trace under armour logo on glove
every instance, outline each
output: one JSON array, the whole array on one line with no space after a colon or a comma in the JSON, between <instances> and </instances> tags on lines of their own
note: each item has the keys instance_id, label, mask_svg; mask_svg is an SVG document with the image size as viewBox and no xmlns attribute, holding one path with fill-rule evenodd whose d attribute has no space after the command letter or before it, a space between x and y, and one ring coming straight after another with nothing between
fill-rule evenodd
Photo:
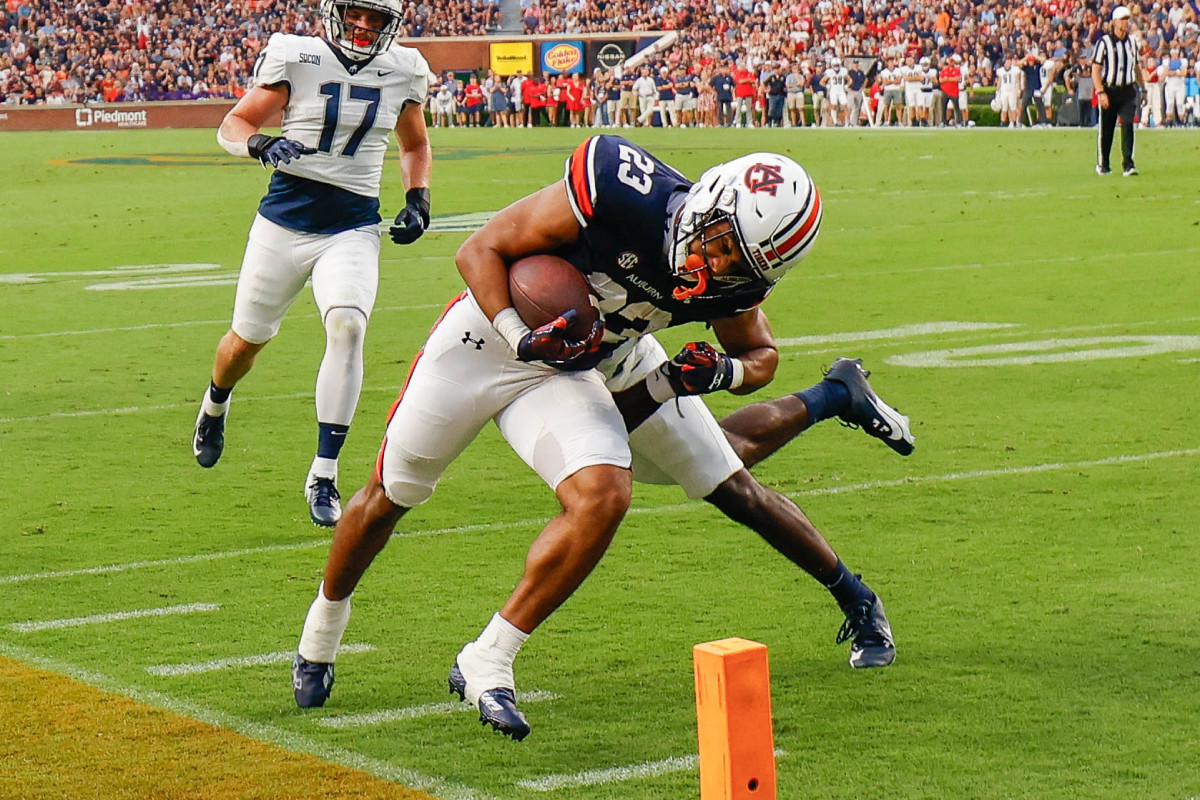
<instances>
[{"instance_id":1,"label":"under armour logo on glove","mask_svg":"<svg viewBox=\"0 0 1200 800\"><path fill-rule=\"evenodd\" d=\"M693 342L686 345L672 360L661 365L658 369L667 379L677 395L700 395L733 388L735 375L733 360L730 356L719 352L706 342Z\"/></svg>"}]
</instances>

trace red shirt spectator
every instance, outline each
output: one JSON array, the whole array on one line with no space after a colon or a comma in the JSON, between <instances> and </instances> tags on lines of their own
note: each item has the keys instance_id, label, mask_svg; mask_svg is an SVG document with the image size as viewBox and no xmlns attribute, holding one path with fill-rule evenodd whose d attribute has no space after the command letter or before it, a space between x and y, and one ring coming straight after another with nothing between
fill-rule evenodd
<instances>
[{"instance_id":1,"label":"red shirt spectator","mask_svg":"<svg viewBox=\"0 0 1200 800\"><path fill-rule=\"evenodd\" d=\"M483 94L482 87L477 83L472 82L467 84L464 88L465 96L465 103L468 109L472 109L483 103Z\"/></svg>"},{"instance_id":2,"label":"red shirt spectator","mask_svg":"<svg viewBox=\"0 0 1200 800\"><path fill-rule=\"evenodd\" d=\"M951 64L942 68L939 73L940 88L945 93L948 98L954 99L958 98L961 78L961 69L955 64Z\"/></svg>"},{"instance_id":3,"label":"red shirt spectator","mask_svg":"<svg viewBox=\"0 0 1200 800\"><path fill-rule=\"evenodd\" d=\"M733 76L735 83L735 96L739 98L746 97L754 97L756 93L757 78L752 71L744 68L740 68L734 71Z\"/></svg>"}]
</instances>

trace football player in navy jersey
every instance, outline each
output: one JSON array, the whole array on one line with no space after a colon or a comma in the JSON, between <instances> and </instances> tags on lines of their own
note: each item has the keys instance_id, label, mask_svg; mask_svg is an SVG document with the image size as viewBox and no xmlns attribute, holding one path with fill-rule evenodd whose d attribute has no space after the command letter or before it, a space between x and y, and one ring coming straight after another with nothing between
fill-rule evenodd
<instances>
[{"instance_id":1,"label":"football player in navy jersey","mask_svg":"<svg viewBox=\"0 0 1200 800\"><path fill-rule=\"evenodd\" d=\"M232 388L251 368L259 351L276 335L285 314L309 278L326 333L326 348L315 385L318 449L303 485L313 523L332 528L342 513L336 484L338 456L356 409L363 380L363 341L377 292L380 243L379 191L390 132L396 131L407 202L389 232L398 245L416 241L430 221L429 185L432 157L422 110L430 77L427 64L417 50L393 44L403 16L399 0L322 0L320 6L327 38L273 34L255 64L253 86L223 120L217 140L232 155L254 158L275 168L252 227L237 286L231 329L222 337L194 431L193 451L201 467L213 467L221 456ZM259 129L282 112L282 136L263 135Z\"/></svg>"},{"instance_id":2,"label":"football player in navy jersey","mask_svg":"<svg viewBox=\"0 0 1200 800\"><path fill-rule=\"evenodd\" d=\"M638 146L618 136L597 136L584 141L567 161L565 178L506 207L462 245L455 260L469 288L448 306L417 359L392 413L373 479L350 502L335 534L322 585L307 615L292 679L299 706L322 705L329 696L337 647L349 620L350 594L403 515L429 498L444 470L489 421L556 493L563 510L533 542L516 588L478 637L459 652L449 674L450 689L478 707L482 720L519 741L531 728L516 703L513 661L531 632L576 590L602 557L629 505L633 480L676 484L754 530L828 588L846 616L837 641L852 640L851 666L876 667L891 664L896 652L882 602L836 555L793 501L758 484L745 469L736 445L754 463L812 424L835 415L862 428L905 456L913 449L907 419L877 398L858 360L840 359L812 389L733 414L727 436L698 395L724 390L746 395L769 383L779 358L762 304L777 282L807 254L819 232L821 199L804 168L780 154L755 153L709 169L694 183ZM510 264L537 252L558 254L586 275L602 316L588 336L575 341L567 333L572 312L532 331L512 307L507 277ZM651 334L688 321L710 324L720 350L705 342L691 342L672 360Z\"/></svg>"}]
</instances>

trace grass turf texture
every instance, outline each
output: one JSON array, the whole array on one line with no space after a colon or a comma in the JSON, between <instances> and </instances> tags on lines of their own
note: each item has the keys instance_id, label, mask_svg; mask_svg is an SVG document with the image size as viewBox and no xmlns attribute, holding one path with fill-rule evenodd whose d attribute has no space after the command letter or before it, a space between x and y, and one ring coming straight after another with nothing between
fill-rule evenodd
<instances>
[{"instance_id":1,"label":"grass turf texture","mask_svg":"<svg viewBox=\"0 0 1200 800\"><path fill-rule=\"evenodd\" d=\"M339 660L335 695L322 711L295 709L284 663L168 678L145 668L293 649L325 560L327 535L309 525L301 485L316 441L310 394L324 339L307 292L234 397L223 462L211 472L196 467L189 446L196 406L232 305L233 285L96 292L123 277L84 274L126 265L202 262L231 281L266 173L218 153L208 131L6 135L0 155L0 249L5 273L41 273L43 282L0 284L0 438L10 510L0 528L0 586L5 624L195 603L220 604L219 611L22 633L0 625L1 652L282 745L392 776L425 776L442 796L537 797L517 782L695 754L690 646L735 634L769 645L781 798L1185 798L1200 794L1194 632L1199 621L1196 403L1200 390L1196 340L1175 340L1174 352L1120 358L949 368L887 362L922 351L1057 340L1047 354L1093 350L1080 337L1199 336L1200 137L1172 132L1138 133L1140 178L1095 177L1089 131L951 132L635 131L634 138L690 175L751 149L778 149L802 161L822 190L826 213L817 249L765 304L778 338L830 336L783 346L778 378L762 397L805 388L837 354L862 355L882 395L913 417L919 449L905 461L861 434L822 424L757 470L763 482L794 495L843 556L886 600L900 652L894 668L854 673L832 641L841 618L826 593L749 533L671 488L638 486L634 507L602 566L527 645L516 666L520 689L555 692L559 699L526 705L534 734L522 745L485 733L468 712L336 730L314 719L447 701L444 676L460 645L477 633L517 579L528 542L555 508L552 496L489 429L451 469L431 502L408 517L360 587L347 640L377 647ZM367 343L367 383L341 464L346 496L369 477L387 410L436 312L461 285L451 259L465 233L438 233L406 249L384 242L379 299ZM434 216L493 210L559 177L577 132L435 131ZM694 771L554 791L565 800L696 797ZM1006 324L1008 328L839 340L839 335L943 321ZM10 576L173 559L128 571L15 580ZM157 740L123 750L131 769L155 770ZM393 162L385 179L384 215L400 210L404 192ZM662 336L669 351L705 333L695 325ZM16 672L22 691L42 696L44 683ZM725 414L745 401L721 394L710 405ZM195 560L191 556L255 549L242 556Z\"/></svg>"}]
</instances>

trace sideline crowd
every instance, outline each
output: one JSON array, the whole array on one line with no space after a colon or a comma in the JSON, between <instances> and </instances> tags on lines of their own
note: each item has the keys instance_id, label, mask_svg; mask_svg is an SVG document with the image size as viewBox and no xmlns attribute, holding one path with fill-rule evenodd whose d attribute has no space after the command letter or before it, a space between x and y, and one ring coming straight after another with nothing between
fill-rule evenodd
<instances>
[{"instance_id":1,"label":"sideline crowd","mask_svg":"<svg viewBox=\"0 0 1200 800\"><path fill-rule=\"evenodd\" d=\"M1094 122L1089 56L1116 4L1109 0L932 0L840 2L833 0L568 0L523 0L523 27L530 34L676 30L680 40L651 63L587 76L448 76L432 89L428 107L436 125L741 125L745 126L969 124L969 98L1016 92L1021 112L1007 114L1008 125L1049 124L1064 105L1075 123ZM259 50L273 31L321 34L315 3L245 0L205 3L194 0L101 0L97 2L44 2L5 0L0 48L0 95L6 104L72 103L241 97ZM1132 3L1148 92L1143 99L1142 125L1195 124L1200 115L1196 62L1200 52L1200 11L1195 0ZM484 35L500 26L499 6L489 0L421 0L406 4L405 36Z\"/></svg>"}]
</instances>

